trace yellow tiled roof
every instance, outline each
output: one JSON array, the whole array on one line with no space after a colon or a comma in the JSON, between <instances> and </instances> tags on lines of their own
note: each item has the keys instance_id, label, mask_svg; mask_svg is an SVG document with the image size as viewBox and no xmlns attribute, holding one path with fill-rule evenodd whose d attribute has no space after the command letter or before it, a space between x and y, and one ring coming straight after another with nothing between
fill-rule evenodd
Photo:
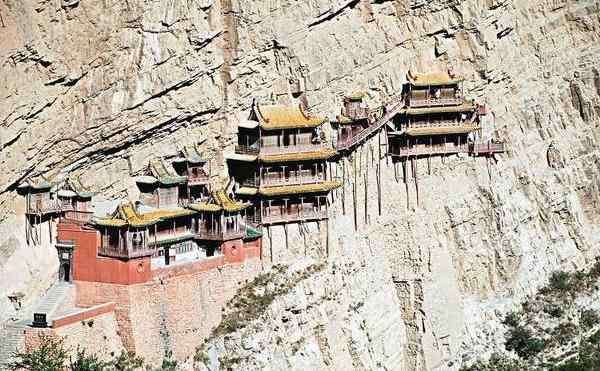
<instances>
[{"instance_id":1,"label":"yellow tiled roof","mask_svg":"<svg viewBox=\"0 0 600 371\"><path fill-rule=\"evenodd\" d=\"M337 154L336 150L332 148L322 149L322 150L307 152L289 153L281 154L261 155L259 156L261 161L267 163L287 162L321 160L328 159L332 157Z\"/></svg>"},{"instance_id":2,"label":"yellow tiled roof","mask_svg":"<svg viewBox=\"0 0 600 371\"><path fill-rule=\"evenodd\" d=\"M452 77L446 72L427 73L427 74L420 73L416 73L412 74L409 72L407 78L410 84L414 86L425 86L448 85L457 84L463 81L464 78L457 76Z\"/></svg>"},{"instance_id":3,"label":"yellow tiled roof","mask_svg":"<svg viewBox=\"0 0 600 371\"><path fill-rule=\"evenodd\" d=\"M412 136L440 135L445 134L462 134L467 133L476 130L480 127L474 124L466 124L464 125L456 126L436 127L414 128L410 128L405 131L407 135Z\"/></svg>"},{"instance_id":4,"label":"yellow tiled roof","mask_svg":"<svg viewBox=\"0 0 600 371\"><path fill-rule=\"evenodd\" d=\"M328 192L332 190L341 186L343 182L337 181L326 181L318 183L299 185L280 186L268 187L260 187L259 193L265 196L273 196L288 195L308 193L319 193Z\"/></svg>"},{"instance_id":5,"label":"yellow tiled roof","mask_svg":"<svg viewBox=\"0 0 600 371\"><path fill-rule=\"evenodd\" d=\"M133 204L131 203L127 203L119 206L111 218L99 218L95 220L96 224L101 225L119 227L129 225L133 227L142 227L155 224L160 221L168 220L173 218L195 214L193 210L184 209L170 210L159 209L149 212L141 214L137 213Z\"/></svg>"},{"instance_id":6,"label":"yellow tiled roof","mask_svg":"<svg viewBox=\"0 0 600 371\"><path fill-rule=\"evenodd\" d=\"M191 204L187 206L187 207L193 210L201 212L217 212L223 209L222 208L222 207L216 204L212 203L204 202L199 202L201 203Z\"/></svg>"},{"instance_id":7,"label":"yellow tiled roof","mask_svg":"<svg viewBox=\"0 0 600 371\"><path fill-rule=\"evenodd\" d=\"M301 108L300 106L267 105L258 106L258 110L260 114L260 126L266 130L272 130L298 128L311 128L319 126L324 123L327 119L318 117L312 118L307 116Z\"/></svg>"},{"instance_id":8,"label":"yellow tiled roof","mask_svg":"<svg viewBox=\"0 0 600 371\"><path fill-rule=\"evenodd\" d=\"M250 206L250 203L244 203L232 200L223 189L212 193L210 202L204 202L193 204L187 205L190 209L201 212L217 212L223 210L230 212L234 212L242 210Z\"/></svg>"},{"instance_id":9,"label":"yellow tiled roof","mask_svg":"<svg viewBox=\"0 0 600 371\"><path fill-rule=\"evenodd\" d=\"M239 211L245 209L251 205L247 203L244 203L232 200L227 194L224 190L220 190L213 193L213 198L216 204L217 204L227 211L232 212Z\"/></svg>"},{"instance_id":10,"label":"yellow tiled roof","mask_svg":"<svg viewBox=\"0 0 600 371\"><path fill-rule=\"evenodd\" d=\"M468 101L464 101L461 105L455 106L438 106L434 107L412 108L407 108L404 112L408 115L419 115L431 113L449 113L466 112L475 111L476 107L474 103Z\"/></svg>"},{"instance_id":11,"label":"yellow tiled roof","mask_svg":"<svg viewBox=\"0 0 600 371\"><path fill-rule=\"evenodd\" d=\"M250 187L242 186L236 192L236 194L240 195L244 195L249 196L256 195L258 191L258 189L254 187Z\"/></svg>"}]
</instances>

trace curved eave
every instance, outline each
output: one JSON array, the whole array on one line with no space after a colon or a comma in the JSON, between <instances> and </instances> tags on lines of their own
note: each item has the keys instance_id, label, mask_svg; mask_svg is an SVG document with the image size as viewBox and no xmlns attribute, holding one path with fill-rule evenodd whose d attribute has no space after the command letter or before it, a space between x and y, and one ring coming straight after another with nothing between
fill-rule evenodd
<instances>
[{"instance_id":1,"label":"curved eave","mask_svg":"<svg viewBox=\"0 0 600 371\"><path fill-rule=\"evenodd\" d=\"M459 126L443 127L421 128L410 128L405 130L405 134L409 136L426 136L433 135L456 134L464 134L478 129L479 127L476 125L463 125Z\"/></svg>"},{"instance_id":2,"label":"curved eave","mask_svg":"<svg viewBox=\"0 0 600 371\"><path fill-rule=\"evenodd\" d=\"M288 195L303 194L324 193L329 192L341 186L343 182L337 181L327 181L323 182L311 184L297 185L282 186L266 187L261 187L259 191L261 195L270 197L277 196Z\"/></svg>"},{"instance_id":3,"label":"curved eave","mask_svg":"<svg viewBox=\"0 0 600 371\"><path fill-rule=\"evenodd\" d=\"M288 153L282 154L260 155L260 160L265 163L292 162L312 161L317 160L326 160L335 156L338 152L334 149L328 149L324 150L310 152Z\"/></svg>"}]
</instances>

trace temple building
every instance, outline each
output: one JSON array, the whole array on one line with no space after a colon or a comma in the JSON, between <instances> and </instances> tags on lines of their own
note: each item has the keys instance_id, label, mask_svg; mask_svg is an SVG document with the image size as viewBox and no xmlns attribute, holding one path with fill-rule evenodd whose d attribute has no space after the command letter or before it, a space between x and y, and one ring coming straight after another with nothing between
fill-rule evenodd
<instances>
[{"instance_id":1,"label":"temple building","mask_svg":"<svg viewBox=\"0 0 600 371\"><path fill-rule=\"evenodd\" d=\"M343 102L343 107L340 114L335 121L331 123L335 133L335 137L336 147L340 149L349 148L353 138L372 124L369 108L366 100L367 94L363 92L356 92L344 97Z\"/></svg>"},{"instance_id":2,"label":"temple building","mask_svg":"<svg viewBox=\"0 0 600 371\"><path fill-rule=\"evenodd\" d=\"M243 262L247 255L259 258L261 246L261 233L246 224L244 210L250 205L234 201L223 191L214 192L205 202L189 203L187 208L176 207L164 208L157 208L145 205L140 202L123 202L109 215L101 217L94 217L91 222L83 225L66 220L58 224L57 247L69 261L63 264L71 270L61 268L62 276L77 281L86 281L125 284L141 283L151 279L153 271L174 265L197 262L218 258L221 263Z\"/></svg>"},{"instance_id":3,"label":"temple building","mask_svg":"<svg viewBox=\"0 0 600 371\"><path fill-rule=\"evenodd\" d=\"M176 172L172 165L167 163L161 158L151 160L144 175L136 178L136 182L141 193L140 198L141 202L145 205L157 208L163 208L176 207L180 204L180 200L187 200L187 185L188 179L187 175L181 175Z\"/></svg>"},{"instance_id":4,"label":"temple building","mask_svg":"<svg viewBox=\"0 0 600 371\"><path fill-rule=\"evenodd\" d=\"M482 131L480 118L481 108L473 102L465 99L462 86L463 78L450 71L447 72L426 74L414 74L409 71L408 80L404 94L405 100L405 109L395 118L396 130L390 133L390 154L397 158L405 158L413 156L424 156L454 154L458 153L491 154L505 151L502 143L482 142L481 137Z\"/></svg>"},{"instance_id":5,"label":"temple building","mask_svg":"<svg viewBox=\"0 0 600 371\"><path fill-rule=\"evenodd\" d=\"M325 139L325 134L322 130L322 126L327 120L323 118L311 117L300 106L260 105L254 100L248 120L238 125L238 141L234 154L228 155L231 174L235 180L235 193L239 198L252 204L247 213L249 221L257 225L266 225L325 220L327 216L328 207L327 196L330 191L340 186L341 182L331 180L327 161L338 153Z\"/></svg>"},{"instance_id":6,"label":"temple building","mask_svg":"<svg viewBox=\"0 0 600 371\"><path fill-rule=\"evenodd\" d=\"M185 176L187 180L185 193L190 202L201 201L205 201L210 195L210 186L211 164L208 157L202 154L196 145L187 145L181 151L181 156L172 160L172 165L176 173L180 176ZM184 198L180 197L180 200Z\"/></svg>"}]
</instances>

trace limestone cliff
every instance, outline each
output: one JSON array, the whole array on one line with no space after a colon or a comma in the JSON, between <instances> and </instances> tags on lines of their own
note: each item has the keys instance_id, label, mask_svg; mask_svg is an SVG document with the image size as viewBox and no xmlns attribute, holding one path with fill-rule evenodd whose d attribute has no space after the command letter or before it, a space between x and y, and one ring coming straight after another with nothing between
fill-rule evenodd
<instances>
[{"instance_id":1,"label":"limestone cliff","mask_svg":"<svg viewBox=\"0 0 600 371\"><path fill-rule=\"evenodd\" d=\"M0 282L11 282L0 287L0 321L14 313L8 296L22 291L24 306L34 299L57 269L51 246L31 248L24 244L23 200L16 195L15 188L25 177L73 172L107 196L138 196L128 176L138 174L150 155L173 156L180 145L198 141L215 154L215 166L224 169L223 151L230 151L237 120L245 115L252 98L286 101L289 78L303 81L311 111L332 116L338 112L342 93L364 89L380 102L400 92L407 70L441 69L450 64L467 78L465 90L493 111L487 118L487 134L507 141L510 151L491 160L462 157L432 158L430 170L424 160L418 161L418 201L413 173L405 185L400 171L387 158L380 161L378 137L335 166L335 174L346 174L346 188L335 192L328 231L309 229L328 236L330 250L316 249L315 235L292 229L288 247L282 229L270 231L273 262L290 264L302 256L329 264L273 303L257 326L211 342L208 349L244 354L239 367L348 369L457 369L463 360L501 347L503 334L498 318L545 282L552 270L586 267L599 254L600 224L600 163L598 147L600 100L600 3L593 0L432 0L351 0L271 1L227 0L126 0L120 1L2 0L0 8ZM377 188L382 188L382 216L378 209ZM276 329L285 332L285 342L277 343ZM358 209L355 232L353 208Z\"/></svg>"}]
</instances>

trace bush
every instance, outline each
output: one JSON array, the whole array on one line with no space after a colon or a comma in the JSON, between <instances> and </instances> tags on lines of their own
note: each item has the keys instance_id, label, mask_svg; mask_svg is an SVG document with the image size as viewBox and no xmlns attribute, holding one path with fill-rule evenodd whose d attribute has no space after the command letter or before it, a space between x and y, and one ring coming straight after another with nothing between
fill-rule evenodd
<instances>
[{"instance_id":1,"label":"bush","mask_svg":"<svg viewBox=\"0 0 600 371\"><path fill-rule=\"evenodd\" d=\"M63 371L68 358L68 353L64 346L62 339L41 334L39 335L40 345L36 349L25 352L17 352L13 355L16 360L7 364L8 368L12 370L52 371Z\"/></svg>"},{"instance_id":2,"label":"bush","mask_svg":"<svg viewBox=\"0 0 600 371\"><path fill-rule=\"evenodd\" d=\"M461 367L460 371L519 371L528 370L525 364L519 360L516 360L495 354L486 362L478 362L473 365L469 367Z\"/></svg>"},{"instance_id":3,"label":"bush","mask_svg":"<svg viewBox=\"0 0 600 371\"><path fill-rule=\"evenodd\" d=\"M549 287L556 291L563 292L568 290L570 286L569 284L570 278L569 273L562 271L553 272L550 278Z\"/></svg>"},{"instance_id":4,"label":"bush","mask_svg":"<svg viewBox=\"0 0 600 371\"><path fill-rule=\"evenodd\" d=\"M517 326L509 330L506 342L506 349L510 351L515 351L521 358L528 359L540 353L545 348L545 343L543 339L539 339L534 337L531 331L522 326Z\"/></svg>"},{"instance_id":5,"label":"bush","mask_svg":"<svg viewBox=\"0 0 600 371\"><path fill-rule=\"evenodd\" d=\"M510 327L514 327L518 326L521 319L521 313L514 311L511 312L507 314L502 322L505 325Z\"/></svg>"},{"instance_id":6,"label":"bush","mask_svg":"<svg viewBox=\"0 0 600 371\"><path fill-rule=\"evenodd\" d=\"M109 363L99 360L96 355L87 355L84 350L80 350L78 349L76 358L70 362L70 371L102 371L106 369L109 365Z\"/></svg>"},{"instance_id":7,"label":"bush","mask_svg":"<svg viewBox=\"0 0 600 371\"><path fill-rule=\"evenodd\" d=\"M584 330L592 327L599 323L600 319L600 317L596 311L589 309L585 309L587 310L582 310L580 314L580 322L582 327L583 325L584 329Z\"/></svg>"}]
</instances>

